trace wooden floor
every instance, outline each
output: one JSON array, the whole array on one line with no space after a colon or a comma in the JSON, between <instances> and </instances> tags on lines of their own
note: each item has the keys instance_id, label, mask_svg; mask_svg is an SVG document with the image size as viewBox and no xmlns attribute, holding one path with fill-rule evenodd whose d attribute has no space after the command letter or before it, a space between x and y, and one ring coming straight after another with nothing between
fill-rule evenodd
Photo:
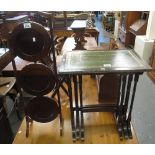
<instances>
[{"instance_id":1,"label":"wooden floor","mask_svg":"<svg viewBox=\"0 0 155 155\"><path fill-rule=\"evenodd\" d=\"M64 120L64 132L62 138L59 134L59 118L58 118L52 122L44 124L35 122L35 120L32 125L31 123L30 134L28 138L25 137L25 119L24 119L18 132L14 140L14 144L18 144L22 143L29 144L41 144L39 143L46 144L73 144L71 143L80 144L78 143L85 144L120 144L118 143L133 144L138 143L138 141L135 133L133 130L133 139L120 141L118 135L115 123L115 120L112 114L113 113L104 113L106 112L98 113L99 112L93 113L85 113L84 115L85 127L85 141L83 142L79 141L75 142L72 141L71 133L70 114L68 100L64 93L61 93L62 99L62 108ZM89 76L85 76L83 80L84 80L84 84L83 88L84 92L83 98L84 100L84 104L94 104L94 103L98 104L97 97L96 83L94 79Z\"/></svg>"}]
</instances>

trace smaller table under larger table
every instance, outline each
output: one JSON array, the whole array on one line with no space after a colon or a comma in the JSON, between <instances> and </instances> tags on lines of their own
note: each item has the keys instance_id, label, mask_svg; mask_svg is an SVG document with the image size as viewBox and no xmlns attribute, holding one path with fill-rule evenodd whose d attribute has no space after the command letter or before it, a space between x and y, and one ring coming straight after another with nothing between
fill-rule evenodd
<instances>
[{"instance_id":1,"label":"smaller table under larger table","mask_svg":"<svg viewBox=\"0 0 155 155\"><path fill-rule=\"evenodd\" d=\"M120 139L126 138L124 139L132 138L131 123L131 117L136 89L137 84L139 77L139 75L146 71L150 71L151 67L146 64L134 51L128 50L116 50L114 51L80 51L68 52L64 55L61 66L58 71L60 75L66 75L68 79L68 87L70 102L71 117L72 133L73 140L79 139L84 140L84 122L83 113L88 112L113 112L115 117L118 131ZM83 105L82 94L82 75L93 75L96 74L115 74L119 76L118 85L117 103L111 104ZM74 87L74 92L75 106L73 106L73 99L72 90L71 79L73 79ZM73 116L75 111L75 117Z\"/></svg>"}]
</instances>

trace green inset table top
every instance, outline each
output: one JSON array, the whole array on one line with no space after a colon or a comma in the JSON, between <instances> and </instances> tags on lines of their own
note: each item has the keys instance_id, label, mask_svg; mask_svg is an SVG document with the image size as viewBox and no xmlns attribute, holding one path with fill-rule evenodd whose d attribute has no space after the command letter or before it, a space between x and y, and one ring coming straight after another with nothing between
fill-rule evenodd
<instances>
[{"instance_id":1,"label":"green inset table top","mask_svg":"<svg viewBox=\"0 0 155 155\"><path fill-rule=\"evenodd\" d=\"M67 52L66 55L64 55L61 66L60 65L59 72L61 74L87 74L100 73L125 72L139 72L150 71L151 69L151 67L146 64L134 51L128 50L123 50L107 51L103 51L99 50L101 51L77 51Z\"/></svg>"}]
</instances>

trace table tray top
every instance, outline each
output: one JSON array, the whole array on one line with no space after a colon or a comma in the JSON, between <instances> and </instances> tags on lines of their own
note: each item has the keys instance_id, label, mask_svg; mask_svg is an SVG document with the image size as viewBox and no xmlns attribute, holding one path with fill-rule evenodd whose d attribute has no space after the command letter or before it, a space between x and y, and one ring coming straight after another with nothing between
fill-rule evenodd
<instances>
[{"instance_id":1,"label":"table tray top","mask_svg":"<svg viewBox=\"0 0 155 155\"><path fill-rule=\"evenodd\" d=\"M86 20L74 20L70 27L71 29L74 28L86 28Z\"/></svg>"},{"instance_id":2,"label":"table tray top","mask_svg":"<svg viewBox=\"0 0 155 155\"><path fill-rule=\"evenodd\" d=\"M99 50L101 51L77 51L67 52L64 56L62 60L62 64L60 66L58 70L60 74L91 74L100 73L98 74L107 73L111 73L115 72L119 73L126 72L124 73L133 72L138 72L151 71L152 68L139 57L134 51L130 50L123 50L107 51L103 51Z\"/></svg>"}]
</instances>

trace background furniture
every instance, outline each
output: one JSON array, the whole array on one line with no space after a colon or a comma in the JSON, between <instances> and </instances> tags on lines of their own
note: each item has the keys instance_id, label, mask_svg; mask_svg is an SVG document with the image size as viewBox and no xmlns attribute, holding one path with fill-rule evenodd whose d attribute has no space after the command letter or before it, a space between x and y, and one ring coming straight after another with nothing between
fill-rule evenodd
<instances>
[{"instance_id":1,"label":"background furniture","mask_svg":"<svg viewBox=\"0 0 155 155\"><path fill-rule=\"evenodd\" d=\"M64 28L60 28L59 25L57 28L55 25L54 30L54 35L57 35L59 37L63 37L61 36L68 37L69 37L74 33L70 27L70 26L74 21L75 20L86 20L90 17L90 13L80 13L80 12L76 14L64 12L61 15L61 13L57 15L54 17L55 21L56 24L56 19L59 18L57 19L62 18L60 19L64 21ZM90 33L92 37L95 37L98 43L99 30L98 32L97 26L96 28L94 24L93 23L93 27L89 28L90 27L87 27L85 32L88 33ZM94 15L94 14L91 14L92 19L93 21Z\"/></svg>"},{"instance_id":2,"label":"background furniture","mask_svg":"<svg viewBox=\"0 0 155 155\"><path fill-rule=\"evenodd\" d=\"M97 90L98 92L98 101L103 104L108 104L106 103L110 104L115 103L117 102L118 86L119 76L113 74L110 74L106 75L96 75Z\"/></svg>"},{"instance_id":3,"label":"background furniture","mask_svg":"<svg viewBox=\"0 0 155 155\"><path fill-rule=\"evenodd\" d=\"M103 104L104 103L112 103L116 102L117 98L118 91L117 93L118 87L119 77L117 75L111 74L106 74L108 75L104 74L106 75L96 75L96 79L98 94L98 101ZM115 50L119 49L117 43L116 45L116 41L115 38L110 38L109 48L108 46L108 48L104 48L104 46L102 50L106 51L111 50Z\"/></svg>"},{"instance_id":4,"label":"background furniture","mask_svg":"<svg viewBox=\"0 0 155 155\"><path fill-rule=\"evenodd\" d=\"M108 31L113 32L114 31L114 27L115 23L114 24L115 21L114 12L111 12L107 11L103 13L103 25L105 30Z\"/></svg>"},{"instance_id":5,"label":"background furniture","mask_svg":"<svg viewBox=\"0 0 155 155\"><path fill-rule=\"evenodd\" d=\"M5 42L7 48L7 41L9 37L10 34L13 30L18 24L28 20L28 15L18 15L17 12L13 13L11 12L10 14L12 15L9 15L5 12L3 16L3 22L1 23L0 30L0 36L3 42Z\"/></svg>"},{"instance_id":6,"label":"background furniture","mask_svg":"<svg viewBox=\"0 0 155 155\"><path fill-rule=\"evenodd\" d=\"M130 43L130 39L132 40L129 30L131 25L138 20L141 19L142 13L141 11L122 11L121 14L120 24L119 33L119 38L121 42L125 44L125 46L128 46Z\"/></svg>"},{"instance_id":7,"label":"background furniture","mask_svg":"<svg viewBox=\"0 0 155 155\"><path fill-rule=\"evenodd\" d=\"M54 30L54 35L58 36L59 37L63 37L61 36L68 38L66 37L71 37L71 36L74 32L69 28L66 30L60 30L62 29L58 30ZM97 27L92 27L94 28L89 28L88 30L87 27L85 32L88 33L90 33L93 38L94 36L98 44L99 29L98 31Z\"/></svg>"},{"instance_id":8,"label":"background furniture","mask_svg":"<svg viewBox=\"0 0 155 155\"><path fill-rule=\"evenodd\" d=\"M83 48L85 40L84 39L84 35L86 27L86 20L74 20L74 22L72 23L70 27L73 31L75 35L74 34L75 46L74 50L85 50L84 46Z\"/></svg>"},{"instance_id":9,"label":"background furniture","mask_svg":"<svg viewBox=\"0 0 155 155\"><path fill-rule=\"evenodd\" d=\"M65 52L72 51L75 47L75 41L73 37L70 37L66 39L62 48L62 53L63 55L67 53ZM94 37L85 37L86 42L84 44L84 48L88 50L94 50L98 48L97 43Z\"/></svg>"},{"instance_id":10,"label":"background furniture","mask_svg":"<svg viewBox=\"0 0 155 155\"><path fill-rule=\"evenodd\" d=\"M134 48L135 41L136 35L145 35L146 33L147 24L149 13L150 12L142 12L141 14L141 18L135 21L129 28L129 37L130 35L129 39L130 37L129 41L129 45L127 46L131 46L129 47Z\"/></svg>"},{"instance_id":11,"label":"background furniture","mask_svg":"<svg viewBox=\"0 0 155 155\"><path fill-rule=\"evenodd\" d=\"M150 58L150 62L149 63L152 68L155 69L155 42L154 45L151 57ZM154 83L155 83L155 71L151 71L153 72L149 72L148 74L150 78L151 78Z\"/></svg>"},{"instance_id":12,"label":"background furniture","mask_svg":"<svg viewBox=\"0 0 155 155\"><path fill-rule=\"evenodd\" d=\"M49 13L53 13L54 14L53 18L54 16L53 21L53 29L56 30L67 30L68 28L74 20L87 20L89 18L90 14L90 12L71 11L58 11L60 12L56 11L58 12L54 11L49 11ZM35 14L36 21L44 25L48 24L47 23L46 19L45 19L41 17L40 16L37 12L34 12ZM91 17L94 23L95 20L94 19L94 14L91 13Z\"/></svg>"},{"instance_id":13,"label":"background furniture","mask_svg":"<svg viewBox=\"0 0 155 155\"><path fill-rule=\"evenodd\" d=\"M71 24L74 20L87 20L89 18L90 14L90 12L85 12L75 11L77 12L73 11L72 12L66 11L62 11L64 12L55 12L54 21L54 30L59 29L67 29ZM94 23L94 17L95 15L91 13L91 17Z\"/></svg>"}]
</instances>

